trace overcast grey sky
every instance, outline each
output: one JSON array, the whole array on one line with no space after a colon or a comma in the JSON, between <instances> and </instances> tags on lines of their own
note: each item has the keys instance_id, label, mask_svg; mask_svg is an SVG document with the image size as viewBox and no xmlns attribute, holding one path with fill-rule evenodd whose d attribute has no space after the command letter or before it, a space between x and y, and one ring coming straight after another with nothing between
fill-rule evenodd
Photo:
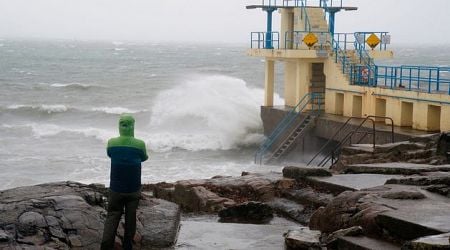
<instances>
[{"instance_id":1,"label":"overcast grey sky","mask_svg":"<svg viewBox=\"0 0 450 250\"><path fill-rule=\"evenodd\" d=\"M263 31L265 27L265 14L259 10L245 10L246 5L261 2L256 0L113 0L0 0L0 38L57 38L83 40L136 40L157 41L222 42L247 43L250 31ZM364 31L390 31L392 36L392 43L450 43L450 0L344 0L345 5L359 7L359 11L338 13L336 17L336 31L341 32ZM279 29L279 18L275 18L274 31Z\"/></svg>"}]
</instances>

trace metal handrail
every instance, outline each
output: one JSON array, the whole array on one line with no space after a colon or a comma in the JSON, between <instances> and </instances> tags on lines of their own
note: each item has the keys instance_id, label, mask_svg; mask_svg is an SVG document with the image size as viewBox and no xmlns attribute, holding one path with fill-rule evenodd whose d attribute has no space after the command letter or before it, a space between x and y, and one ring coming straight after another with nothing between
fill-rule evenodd
<instances>
[{"instance_id":1,"label":"metal handrail","mask_svg":"<svg viewBox=\"0 0 450 250\"><path fill-rule=\"evenodd\" d=\"M403 88L406 90L412 90L425 91L429 93L447 91L450 95L450 67L432 66L414 66L410 65L390 66L381 65L376 67L377 81L377 85L388 87L392 89L395 88ZM448 85L448 89L445 89L444 83ZM449 76L445 76L445 74L449 74Z\"/></svg>"},{"instance_id":2,"label":"metal handrail","mask_svg":"<svg viewBox=\"0 0 450 250\"><path fill-rule=\"evenodd\" d=\"M325 44L321 43L320 42L320 47L321 49L326 45L330 43L328 38L330 33L325 31L286 31L284 37L285 42L284 43L284 48L287 49L291 47L290 44L291 42L292 44L292 49L294 49L294 43L295 45L295 49L298 49L300 45L304 42L294 38L297 36L298 38L299 34L304 34L313 33L321 35L326 35ZM289 35L291 35L291 38L289 38Z\"/></svg>"},{"instance_id":3,"label":"metal handrail","mask_svg":"<svg viewBox=\"0 0 450 250\"><path fill-rule=\"evenodd\" d=\"M318 98L319 95L315 93L307 93L289 113L281 120L271 134L261 145L255 154L255 164L259 155L261 165L263 155L271 148L274 143L283 133L295 120L302 112L307 106L309 104L316 98ZM320 101L318 109L320 110ZM314 104L312 108L314 111Z\"/></svg>"},{"instance_id":4,"label":"metal handrail","mask_svg":"<svg viewBox=\"0 0 450 250\"><path fill-rule=\"evenodd\" d=\"M307 164L308 167L319 155L323 153L328 146L334 141L336 137L341 131L345 129L351 120L358 119L363 119L363 120L356 129L350 132L342 139L339 141L341 142L347 138L348 136L352 136L355 132L356 134L362 126L368 119L372 119L373 125L373 147L375 147L376 142L375 131L376 133L375 121L371 118L380 119L387 119L391 121L391 141L393 142L395 141L394 136L394 124L393 119L389 117L383 116L381 116L371 115L364 118L365 117L355 117L353 116L348 118L346 122L343 124L341 126L335 133L319 150ZM320 167L320 165L329 155L325 157L324 158L319 164ZM334 152L336 148L336 147L331 151Z\"/></svg>"},{"instance_id":5,"label":"metal handrail","mask_svg":"<svg viewBox=\"0 0 450 250\"><path fill-rule=\"evenodd\" d=\"M301 18L304 19L305 22L305 30L309 31L310 33L311 29L311 25L306 9L306 0L304 1L300 0L301 4L301 6L300 6L302 11L301 14L302 14ZM304 14L304 18L303 17Z\"/></svg>"},{"instance_id":6,"label":"metal handrail","mask_svg":"<svg viewBox=\"0 0 450 250\"><path fill-rule=\"evenodd\" d=\"M279 43L280 37L279 32L274 31L272 32L251 32L251 48L255 47L253 46L254 42L257 42L257 48L259 49L263 48L264 49L274 49L272 48L266 48L266 39L265 39L267 34L270 34L270 38L269 41L270 41L272 45L276 45L276 48L279 49Z\"/></svg>"}]
</instances>

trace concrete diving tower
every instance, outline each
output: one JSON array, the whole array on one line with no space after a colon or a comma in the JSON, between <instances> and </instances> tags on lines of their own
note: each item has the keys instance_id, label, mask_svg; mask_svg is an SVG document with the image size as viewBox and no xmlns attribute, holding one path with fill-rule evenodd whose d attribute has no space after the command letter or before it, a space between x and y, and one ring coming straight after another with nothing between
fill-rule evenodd
<instances>
[{"instance_id":1,"label":"concrete diving tower","mask_svg":"<svg viewBox=\"0 0 450 250\"><path fill-rule=\"evenodd\" d=\"M379 116L392 118L395 126L424 131L450 131L450 68L437 66L385 65L375 64L375 59L393 58L393 53L389 48L391 35L384 31L369 31L349 33L335 33L335 15L341 11L354 11L358 8L343 5L342 0L307 0L285 1L265 0L260 4L247 6L247 9L261 9L267 13L267 31L251 32L250 49L246 52L250 56L265 58L265 95L262 113L278 108L273 106L274 84L275 77L274 70L278 62L283 68L283 84L285 104L281 109L288 110L296 106L302 98L309 94L321 94L320 103L324 114L347 117L356 117ZM278 31L272 30L272 14L277 10L281 17L281 25ZM306 107L305 111L311 109L311 105Z\"/></svg>"}]
</instances>

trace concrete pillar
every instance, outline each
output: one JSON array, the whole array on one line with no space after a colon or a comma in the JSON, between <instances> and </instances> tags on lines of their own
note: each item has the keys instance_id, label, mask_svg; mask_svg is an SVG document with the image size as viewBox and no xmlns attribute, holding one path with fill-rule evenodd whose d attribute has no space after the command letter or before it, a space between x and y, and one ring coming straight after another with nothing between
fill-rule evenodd
<instances>
[{"instance_id":1,"label":"concrete pillar","mask_svg":"<svg viewBox=\"0 0 450 250\"><path fill-rule=\"evenodd\" d=\"M292 32L294 29L294 13L292 9L285 8L281 8L283 9L280 9L281 19L280 40L280 48L283 48L292 49L292 42L286 43L285 41L286 37L289 41L292 41L293 36Z\"/></svg>"},{"instance_id":2,"label":"concrete pillar","mask_svg":"<svg viewBox=\"0 0 450 250\"><path fill-rule=\"evenodd\" d=\"M297 74L296 70L297 68L296 61L286 61L288 60L284 61L284 93L285 105L293 107L297 104L296 97L296 80Z\"/></svg>"},{"instance_id":3,"label":"concrete pillar","mask_svg":"<svg viewBox=\"0 0 450 250\"><path fill-rule=\"evenodd\" d=\"M401 106L401 101L395 98L390 98L386 100L386 104L385 113L387 117L391 117L393 119L394 123L394 125L399 126L401 125L401 111L402 113ZM386 123L389 124L391 122L386 120ZM377 98L374 98L375 102L376 102Z\"/></svg>"},{"instance_id":4,"label":"concrete pillar","mask_svg":"<svg viewBox=\"0 0 450 250\"><path fill-rule=\"evenodd\" d=\"M272 60L268 60L266 57L265 68L265 91L264 106L273 106L274 94L274 68L275 62Z\"/></svg>"},{"instance_id":5,"label":"concrete pillar","mask_svg":"<svg viewBox=\"0 0 450 250\"><path fill-rule=\"evenodd\" d=\"M413 127L414 129L423 130L427 130L427 126L428 104L423 102L416 102L414 103L413 114Z\"/></svg>"},{"instance_id":6,"label":"concrete pillar","mask_svg":"<svg viewBox=\"0 0 450 250\"><path fill-rule=\"evenodd\" d=\"M310 73L310 63L303 60L298 60L297 63L297 67L296 71L297 75L296 80L296 102L298 103L302 97L303 98L309 91Z\"/></svg>"},{"instance_id":7,"label":"concrete pillar","mask_svg":"<svg viewBox=\"0 0 450 250\"><path fill-rule=\"evenodd\" d=\"M440 128L441 126L441 131L450 131L450 121L449 116L450 118L450 106L446 105L442 105L441 110L441 116L440 121L441 123Z\"/></svg>"}]
</instances>

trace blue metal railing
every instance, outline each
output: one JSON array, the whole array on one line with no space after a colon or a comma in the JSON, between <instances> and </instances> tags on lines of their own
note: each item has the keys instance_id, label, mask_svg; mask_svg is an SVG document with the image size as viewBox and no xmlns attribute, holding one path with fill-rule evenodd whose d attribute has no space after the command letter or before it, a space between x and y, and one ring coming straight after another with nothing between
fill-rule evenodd
<instances>
[{"instance_id":1,"label":"blue metal railing","mask_svg":"<svg viewBox=\"0 0 450 250\"><path fill-rule=\"evenodd\" d=\"M326 45L330 43L330 38L329 32L320 31L314 32L316 31L286 31L284 35L284 48L287 49L299 49L299 48L303 42L303 38L306 34L310 33L314 33L315 34L319 37L319 41L320 49L321 49ZM321 36L324 36L324 38L320 39Z\"/></svg>"},{"instance_id":2,"label":"blue metal railing","mask_svg":"<svg viewBox=\"0 0 450 250\"><path fill-rule=\"evenodd\" d=\"M270 33L264 32L251 32L251 48L265 49L279 49L279 41L280 39L279 32L268 32ZM268 40L272 46L271 48L267 48L267 42L266 38L267 34L270 34L270 38Z\"/></svg>"},{"instance_id":3,"label":"blue metal railing","mask_svg":"<svg viewBox=\"0 0 450 250\"><path fill-rule=\"evenodd\" d=\"M367 50L367 46L365 42L367 38L370 34L375 34L379 39L380 37L380 45L377 46L379 51L383 51L387 50L387 46L386 39L382 37L384 37L388 36L390 32L357 32L353 33L336 33L334 34L334 38L340 45L345 50L349 49L353 49L357 50L358 49Z\"/></svg>"},{"instance_id":4,"label":"blue metal railing","mask_svg":"<svg viewBox=\"0 0 450 250\"><path fill-rule=\"evenodd\" d=\"M356 70L352 67L350 73L355 75L355 73L360 74L362 79L366 81L368 86L376 86L376 66L373 60L368 53L365 47L365 39L361 39L361 35L366 33L357 32L354 34L355 38L355 50L359 58L359 62L356 66L355 64Z\"/></svg>"},{"instance_id":5,"label":"blue metal railing","mask_svg":"<svg viewBox=\"0 0 450 250\"><path fill-rule=\"evenodd\" d=\"M413 90L431 93L448 93L450 96L450 67L430 66L414 66L410 65L394 66L380 66L376 66L376 76L377 86L387 87L392 89L397 88L401 88L407 90Z\"/></svg>"},{"instance_id":6,"label":"blue metal railing","mask_svg":"<svg viewBox=\"0 0 450 250\"><path fill-rule=\"evenodd\" d=\"M269 136L264 141L259 148L255 154L255 162L256 164L258 157L261 164L263 156L270 150L273 145L284 133L293 123L305 109L311 103L311 113L319 114L321 109L321 100L320 96L324 94L318 93L307 93L289 113L279 122L277 126ZM315 107L314 101L318 100L317 101L317 110Z\"/></svg>"},{"instance_id":7,"label":"blue metal railing","mask_svg":"<svg viewBox=\"0 0 450 250\"><path fill-rule=\"evenodd\" d=\"M381 44L377 45L379 51L385 50L387 49L387 45L386 40L388 40L387 37L389 36L389 32L355 32L354 35L356 42L358 42L359 46L361 46L363 50L367 50L369 48L366 48L366 42L365 42L370 35L374 34L380 39L380 43Z\"/></svg>"}]
</instances>

